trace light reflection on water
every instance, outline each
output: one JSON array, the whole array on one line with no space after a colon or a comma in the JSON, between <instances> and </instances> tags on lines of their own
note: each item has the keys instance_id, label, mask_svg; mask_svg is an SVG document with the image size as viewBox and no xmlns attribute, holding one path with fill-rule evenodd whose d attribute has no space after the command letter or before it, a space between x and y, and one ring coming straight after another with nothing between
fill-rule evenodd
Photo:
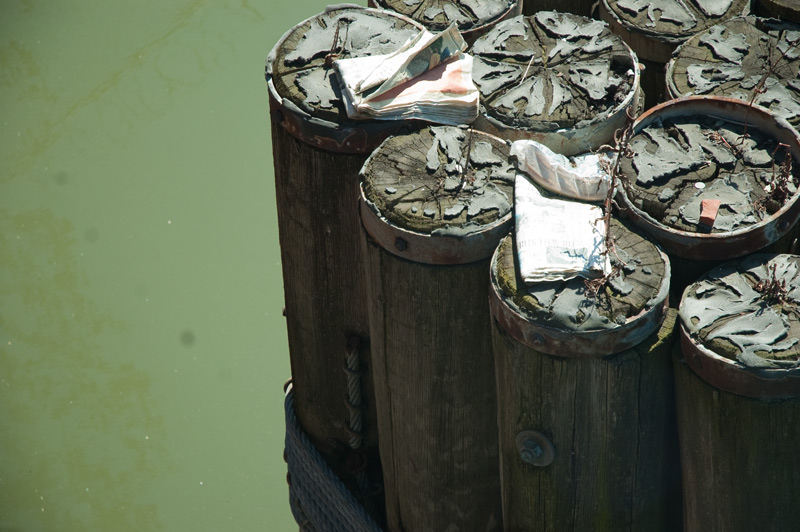
<instances>
[{"instance_id":1,"label":"light reflection on water","mask_svg":"<svg viewBox=\"0 0 800 532\"><path fill-rule=\"evenodd\" d=\"M283 448L282 383L289 374L276 227L264 62L269 49L288 28L325 8L326 2L243 1L83 2L3 2L0 26L0 531L171 530L296 530L288 508Z\"/></svg>"}]
</instances>

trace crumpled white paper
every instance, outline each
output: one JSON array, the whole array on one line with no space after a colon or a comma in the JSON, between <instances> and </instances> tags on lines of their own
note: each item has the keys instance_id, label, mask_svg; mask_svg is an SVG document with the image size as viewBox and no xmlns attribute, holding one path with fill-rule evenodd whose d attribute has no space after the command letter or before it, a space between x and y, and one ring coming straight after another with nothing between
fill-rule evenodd
<instances>
[{"instance_id":1,"label":"crumpled white paper","mask_svg":"<svg viewBox=\"0 0 800 532\"><path fill-rule=\"evenodd\" d=\"M519 140L512 143L510 151L511 156L517 158L517 167L533 178L539 185L552 192L564 196L585 201L600 201L606 198L611 184L611 175L607 172L613 163L611 154L602 154L589 153L568 158L533 140Z\"/></svg>"}]
</instances>

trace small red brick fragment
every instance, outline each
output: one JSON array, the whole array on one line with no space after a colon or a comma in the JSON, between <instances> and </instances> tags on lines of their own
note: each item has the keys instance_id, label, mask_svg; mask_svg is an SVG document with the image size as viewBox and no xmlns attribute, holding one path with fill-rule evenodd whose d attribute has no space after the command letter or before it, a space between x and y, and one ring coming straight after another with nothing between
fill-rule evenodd
<instances>
[{"instance_id":1,"label":"small red brick fragment","mask_svg":"<svg viewBox=\"0 0 800 532\"><path fill-rule=\"evenodd\" d=\"M700 218L699 220L700 224L706 225L710 227L714 224L721 202L720 200L712 199L702 199L701 204Z\"/></svg>"}]
</instances>

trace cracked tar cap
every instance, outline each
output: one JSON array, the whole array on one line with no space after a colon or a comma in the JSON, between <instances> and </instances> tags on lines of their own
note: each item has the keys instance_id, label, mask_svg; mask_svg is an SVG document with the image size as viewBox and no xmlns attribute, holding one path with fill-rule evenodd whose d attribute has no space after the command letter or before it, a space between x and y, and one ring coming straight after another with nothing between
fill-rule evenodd
<instances>
[{"instance_id":1,"label":"cracked tar cap","mask_svg":"<svg viewBox=\"0 0 800 532\"><path fill-rule=\"evenodd\" d=\"M667 63L674 48L690 37L730 18L749 14L750 0L662 0L658 3L647 0L599 0L601 18L611 24L615 31L625 39L642 59L663 63Z\"/></svg>"},{"instance_id":2,"label":"cracked tar cap","mask_svg":"<svg viewBox=\"0 0 800 532\"><path fill-rule=\"evenodd\" d=\"M709 383L721 389L742 395L765 398L800 397L800 263L800 255L755 254L736 261L732 261L712 270L685 290L679 310L682 333L682 346L685 359L696 373Z\"/></svg>"},{"instance_id":3,"label":"cracked tar cap","mask_svg":"<svg viewBox=\"0 0 800 532\"><path fill-rule=\"evenodd\" d=\"M348 5L332 7L320 14L310 18L290 29L272 49L266 63L266 78L270 92L270 103L273 114L277 113L283 127L293 135L310 144L327 150L352 153L368 153L384 139L407 125L405 121L353 121L348 119L339 87L332 66L333 59L391 53L422 30L422 26L405 16L387 11Z\"/></svg>"},{"instance_id":4,"label":"cracked tar cap","mask_svg":"<svg viewBox=\"0 0 800 532\"><path fill-rule=\"evenodd\" d=\"M471 50L474 57L473 78L481 93L481 114L474 124L479 129L510 139L533 139L564 155L573 155L590 151L612 140L614 131L625 124L627 110L638 103L639 72L636 57L627 45L602 22L566 13L544 11L530 17L517 17L501 22L487 34L476 41Z\"/></svg>"},{"instance_id":5,"label":"cracked tar cap","mask_svg":"<svg viewBox=\"0 0 800 532\"><path fill-rule=\"evenodd\" d=\"M800 24L749 16L733 18L692 37L677 49L667 68L667 84L670 95L674 98L690 95L710 95L734 98L760 105L784 118L796 128L800 125Z\"/></svg>"},{"instance_id":6,"label":"cracked tar cap","mask_svg":"<svg viewBox=\"0 0 800 532\"><path fill-rule=\"evenodd\" d=\"M797 132L783 119L759 107L750 106L739 100L708 97L689 97L659 105L647 112L636 122L628 145L629 153L621 159L620 169L626 184L619 195L627 216L646 231L670 253L686 258L724 260L754 252L776 241L792 227L800 215L800 205L797 201L800 178L800 139ZM719 201L713 223L709 225L702 209L712 201Z\"/></svg>"}]
</instances>

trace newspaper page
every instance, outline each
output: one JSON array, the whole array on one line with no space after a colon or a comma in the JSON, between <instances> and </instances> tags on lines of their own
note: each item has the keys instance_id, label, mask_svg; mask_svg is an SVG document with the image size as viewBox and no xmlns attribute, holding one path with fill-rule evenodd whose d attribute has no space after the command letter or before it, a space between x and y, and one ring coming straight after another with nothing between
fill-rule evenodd
<instances>
[{"instance_id":1,"label":"newspaper page","mask_svg":"<svg viewBox=\"0 0 800 532\"><path fill-rule=\"evenodd\" d=\"M519 172L515 179L515 234L520 274L525 283L533 283L568 280L575 277L594 278L611 272L610 260L605 252L605 226L602 209L595 205L551 197L548 193L544 192L525 175Z\"/></svg>"}]
</instances>

